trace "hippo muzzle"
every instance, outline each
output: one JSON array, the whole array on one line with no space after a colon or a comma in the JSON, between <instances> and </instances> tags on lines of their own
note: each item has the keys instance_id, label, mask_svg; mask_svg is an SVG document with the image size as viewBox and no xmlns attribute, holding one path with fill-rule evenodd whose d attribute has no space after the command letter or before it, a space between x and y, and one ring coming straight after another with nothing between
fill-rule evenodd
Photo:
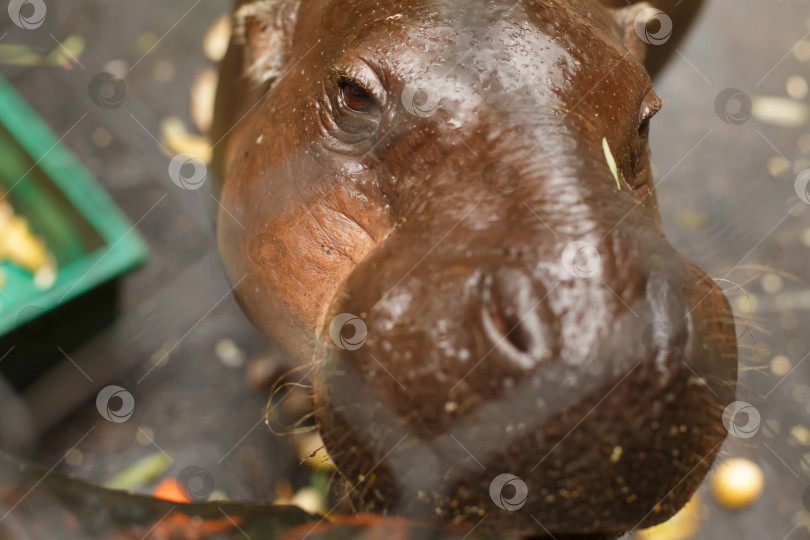
<instances>
[{"instance_id":1,"label":"hippo muzzle","mask_svg":"<svg viewBox=\"0 0 810 540\"><path fill-rule=\"evenodd\" d=\"M668 244L659 219L647 148L649 120L662 105L643 65L644 37L633 29L644 4L610 10L595 0L502 2L378 2L360 1L248 2L237 11L238 33L229 55L241 59L263 94L221 159L229 164L221 196L220 249L239 302L256 325L294 361L311 366L317 423L328 452L345 478L356 510L456 521L518 535L616 535L665 520L689 501L726 436L721 412L735 398L736 340L729 304L712 279Z\"/></svg>"},{"instance_id":2,"label":"hippo muzzle","mask_svg":"<svg viewBox=\"0 0 810 540\"><path fill-rule=\"evenodd\" d=\"M333 304L321 340L319 372L315 382L318 422L329 452L353 487L352 497L359 510L478 521L486 514L489 527L529 534L539 533L536 521L555 534L616 533L655 523L683 506L702 479L693 469L708 466L724 437L721 405L732 399L733 332L727 305L715 286L701 271L677 254L658 234L637 234L620 226L603 240L563 242L550 235L529 211L507 239L496 227L472 232L462 223L430 254L423 237L411 238L404 227L391 236L347 278ZM515 475L527 490L518 510L505 508L489 495L492 482L502 474Z\"/></svg>"}]
</instances>

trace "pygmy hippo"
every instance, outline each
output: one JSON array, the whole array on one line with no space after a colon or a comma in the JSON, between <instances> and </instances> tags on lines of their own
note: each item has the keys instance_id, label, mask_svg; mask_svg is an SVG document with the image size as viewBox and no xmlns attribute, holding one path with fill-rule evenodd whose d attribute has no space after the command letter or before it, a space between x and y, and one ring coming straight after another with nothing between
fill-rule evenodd
<instances>
[{"instance_id":1,"label":"pygmy hippo","mask_svg":"<svg viewBox=\"0 0 810 540\"><path fill-rule=\"evenodd\" d=\"M734 397L737 374L737 347L731 311L722 291L701 269L674 250L663 235L650 168L648 125L663 103L652 87L650 72L658 69L697 10L699 2L630 3L619 0L258 0L237 2L234 37L222 66L215 118L216 168L221 177L218 234L222 257L237 298L249 318L288 358L310 371L318 429L358 511L450 521L521 536L612 538L668 519L688 501L710 467L726 434L721 413Z\"/></svg>"}]
</instances>

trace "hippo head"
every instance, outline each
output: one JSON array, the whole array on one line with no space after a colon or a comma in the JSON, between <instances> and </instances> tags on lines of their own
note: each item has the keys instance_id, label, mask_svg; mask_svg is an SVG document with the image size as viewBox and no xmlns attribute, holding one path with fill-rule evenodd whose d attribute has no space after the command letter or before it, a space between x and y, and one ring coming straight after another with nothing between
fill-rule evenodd
<instances>
[{"instance_id":1,"label":"hippo head","mask_svg":"<svg viewBox=\"0 0 810 540\"><path fill-rule=\"evenodd\" d=\"M707 472L724 437L723 407L733 401L736 378L736 339L728 302L713 280L666 242L658 212L647 145L649 120L662 105L644 65L645 36L634 27L643 4L612 10L595 0L444 0L313 0L302 3L276 0L245 3L237 12L238 27L230 58L242 57L241 71L258 89L233 118L237 126L228 146L219 220L220 249L237 298L255 325L293 360L312 369L317 422L328 452L345 478L356 510L465 522L520 535L615 535L665 520L686 503Z\"/></svg>"}]
</instances>

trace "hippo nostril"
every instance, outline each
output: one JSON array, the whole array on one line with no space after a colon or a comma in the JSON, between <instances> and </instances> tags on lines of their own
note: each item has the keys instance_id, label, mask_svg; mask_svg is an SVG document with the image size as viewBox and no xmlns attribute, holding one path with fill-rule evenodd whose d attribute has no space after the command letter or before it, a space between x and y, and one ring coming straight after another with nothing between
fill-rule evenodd
<instances>
[{"instance_id":1,"label":"hippo nostril","mask_svg":"<svg viewBox=\"0 0 810 540\"><path fill-rule=\"evenodd\" d=\"M537 285L522 270L511 268L502 268L485 281L487 287L484 292L483 323L485 333L489 335L493 348L499 349L522 364L532 365L537 361L548 356L550 349L550 318L541 297L537 293Z\"/></svg>"},{"instance_id":2,"label":"hippo nostril","mask_svg":"<svg viewBox=\"0 0 810 540\"><path fill-rule=\"evenodd\" d=\"M522 353L529 353L530 345L530 336L524 335L525 329L521 324L521 319L513 306L504 306L502 302L497 298L490 298L487 308L489 312L490 319L497 332L510 344L517 350Z\"/></svg>"}]
</instances>

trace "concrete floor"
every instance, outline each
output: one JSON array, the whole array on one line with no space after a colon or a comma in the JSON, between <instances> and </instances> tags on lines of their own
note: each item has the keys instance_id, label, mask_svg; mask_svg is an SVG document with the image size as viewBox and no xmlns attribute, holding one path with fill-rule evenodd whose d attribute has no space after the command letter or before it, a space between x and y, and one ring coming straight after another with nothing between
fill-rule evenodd
<instances>
[{"instance_id":1,"label":"concrete floor","mask_svg":"<svg viewBox=\"0 0 810 540\"><path fill-rule=\"evenodd\" d=\"M23 43L48 51L70 34L81 34L88 43L79 65L71 69L0 65L0 69L50 124L71 148L131 217L152 247L150 263L124 281L122 314L107 331L70 355L94 380L90 382L68 364L60 367L57 385L43 383L30 398L34 415L44 425L59 423L40 438L32 454L48 468L93 427L79 447L82 458L62 463L58 469L102 482L131 461L161 449L181 463L204 465L233 499L272 500L275 482L287 477L299 485L303 480L291 445L270 435L261 422L266 396L245 387L244 368L231 368L215 357L215 343L229 337L249 356L267 349L230 296L215 253L206 195L173 189L166 172L169 160L152 137L160 137L160 120L178 115L190 128L189 89L196 74L214 65L201 54L202 35L214 19L228 9L227 2L199 1L117 3L83 0L49 5L44 32L26 32L8 24L0 28L1 43ZM749 302L753 304L753 337L742 336L740 397L760 410L762 425L755 438L726 442L723 457L749 457L762 468L766 479L764 495L746 510L731 512L718 506L705 485L700 494L708 517L693 538L808 539L803 493L810 487L810 442L804 434L810 422L810 334L810 291L801 283L760 273L753 265L766 265L810 283L810 208L797 195L793 183L800 171L810 166L810 125L776 126L762 110L737 126L724 121L716 111L717 95L731 87L753 97L789 95L786 82L792 75L810 79L810 43L793 48L798 40L810 41L810 2L803 0L712 0L655 87L668 104L652 124L652 146L662 214L671 243L715 277L746 283L747 297L723 282L738 316L748 318ZM111 60L128 64L126 103L114 111L98 107L88 98L88 82L96 73L109 68ZM129 389L138 403L134 417L123 425L99 421L92 398L101 386L114 383ZM166 36L146 57L136 45L140 35ZM160 358L169 350L169 362L151 372L150 358ZM806 105L809 101L794 78L790 90ZM101 128L111 135L110 145L98 146ZM161 82L157 79L170 63L174 76Z\"/></svg>"}]
</instances>

